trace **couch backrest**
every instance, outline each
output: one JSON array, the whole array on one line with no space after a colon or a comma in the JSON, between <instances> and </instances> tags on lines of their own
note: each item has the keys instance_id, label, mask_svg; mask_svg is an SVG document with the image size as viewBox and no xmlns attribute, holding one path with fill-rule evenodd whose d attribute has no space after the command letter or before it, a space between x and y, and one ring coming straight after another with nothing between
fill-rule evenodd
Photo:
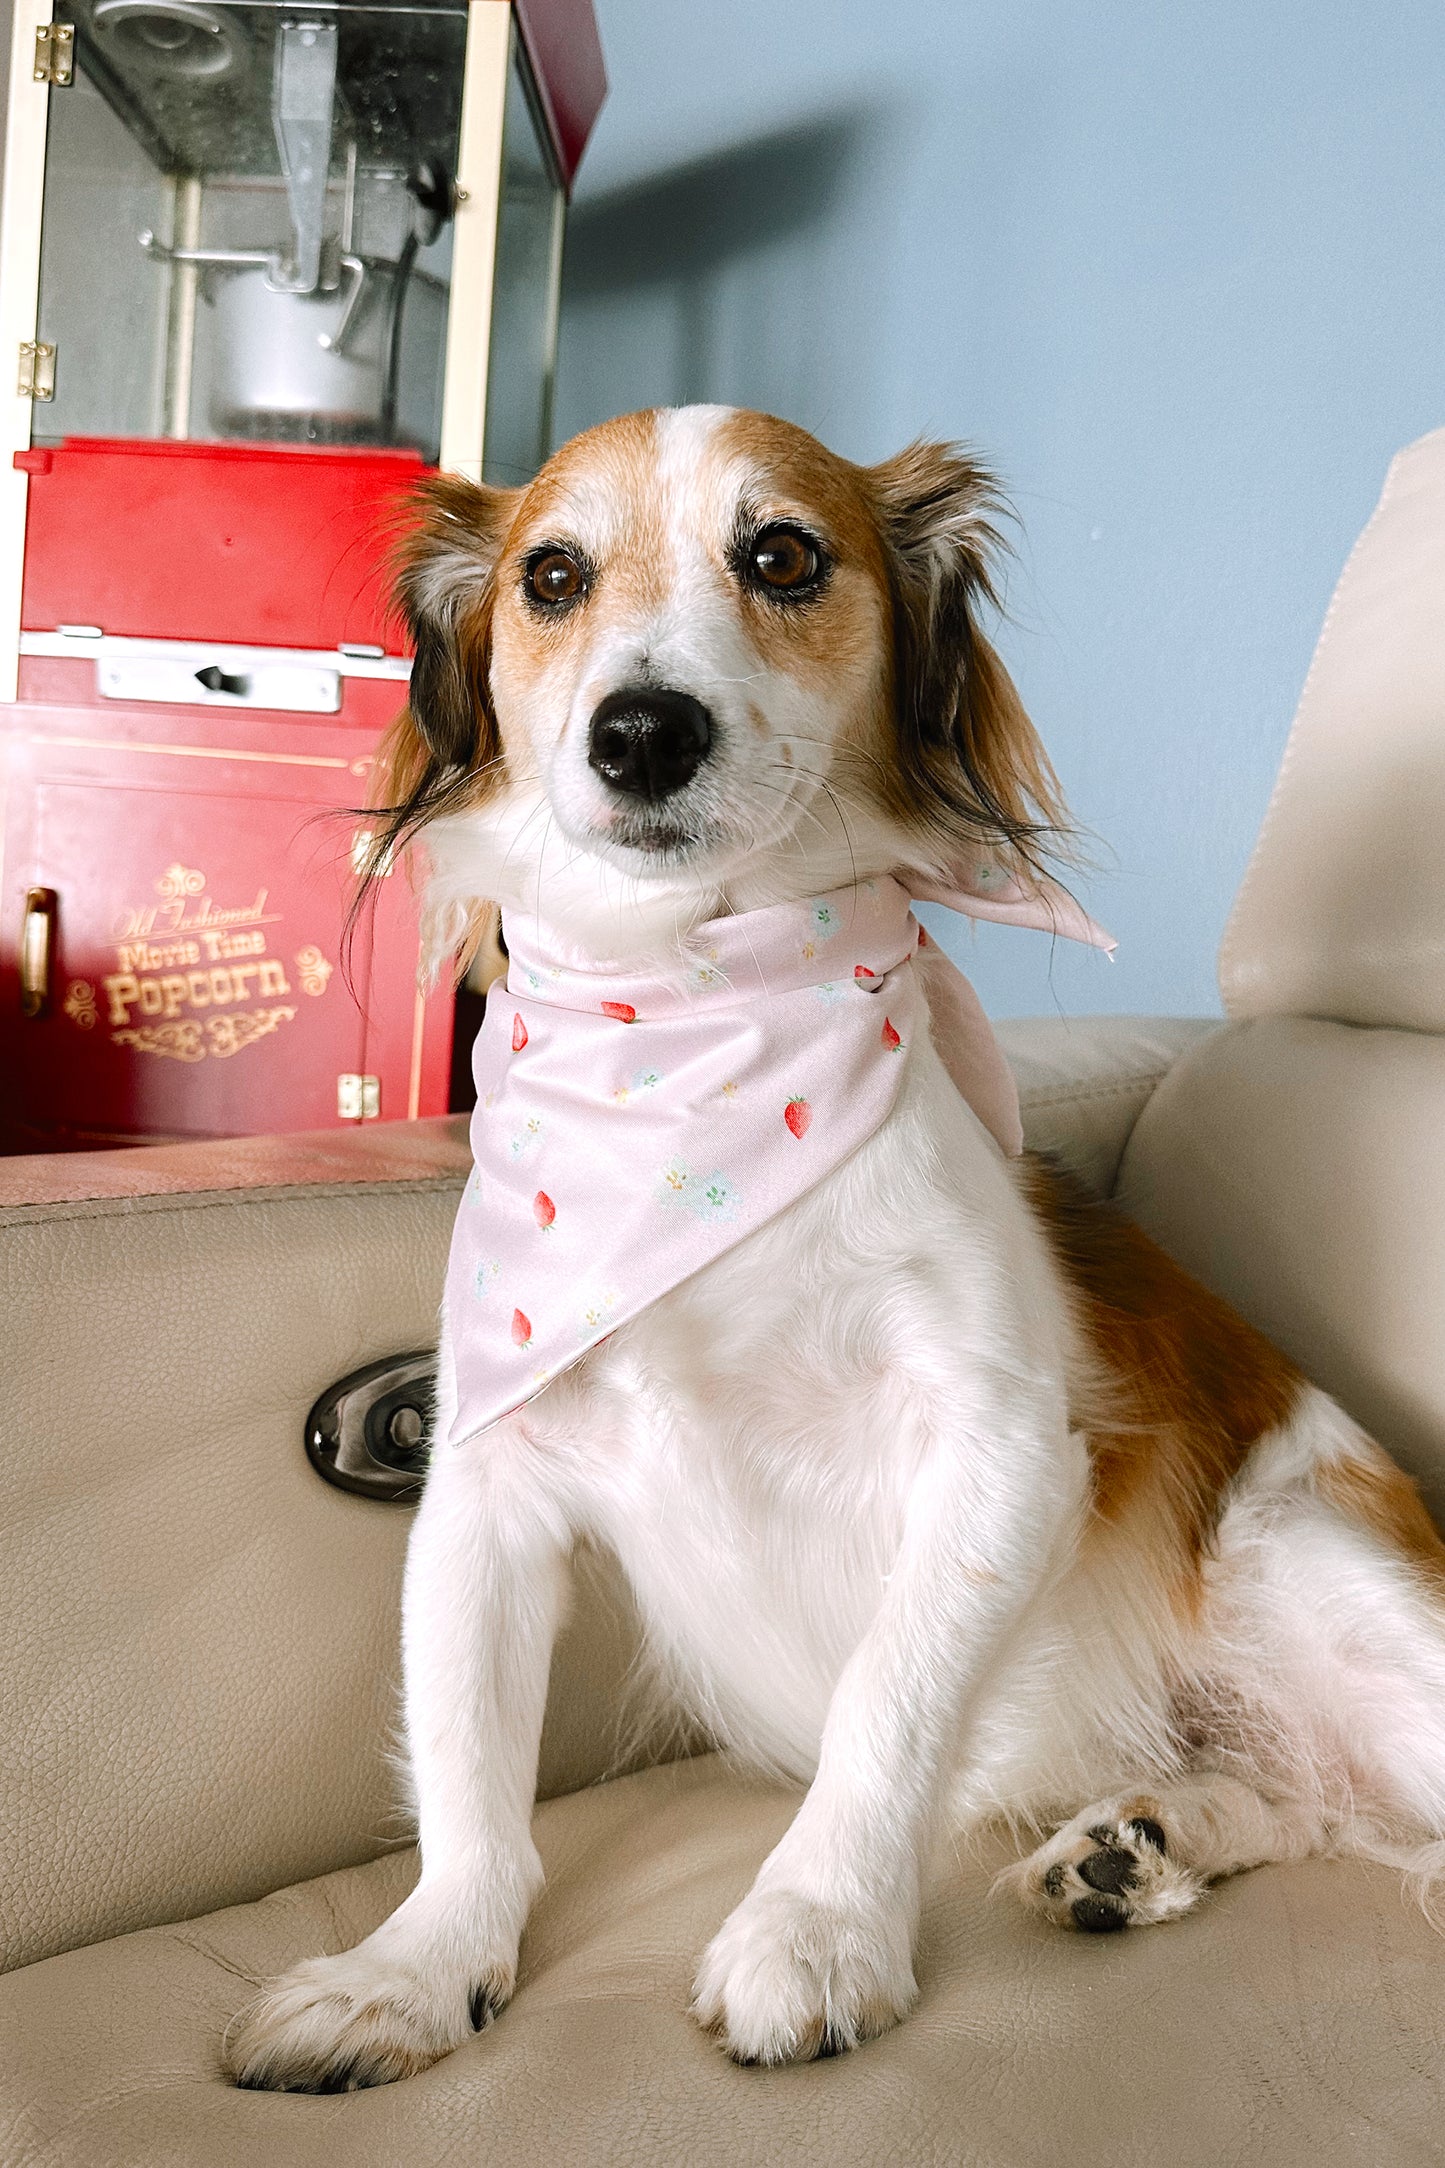
<instances>
[{"instance_id":1,"label":"couch backrest","mask_svg":"<svg viewBox=\"0 0 1445 2168\"><path fill-rule=\"evenodd\" d=\"M1221 986L1230 1016L1305 1015L1355 1024L1445 1033L1445 428L1407 447L1392 462L1378 507L1348 560L1329 607L1264 823L1226 931L1220 955Z\"/></svg>"},{"instance_id":2,"label":"couch backrest","mask_svg":"<svg viewBox=\"0 0 1445 2168\"><path fill-rule=\"evenodd\" d=\"M1221 983L1232 1025L1184 1057L1146 1107L1123 1155L1118 1194L1127 1207L1185 1264L1231 1298L1413 1469L1445 1526L1445 429L1413 444L1392 463L1379 506L1349 560L1330 605L1271 804L1221 950Z\"/></svg>"}]
</instances>

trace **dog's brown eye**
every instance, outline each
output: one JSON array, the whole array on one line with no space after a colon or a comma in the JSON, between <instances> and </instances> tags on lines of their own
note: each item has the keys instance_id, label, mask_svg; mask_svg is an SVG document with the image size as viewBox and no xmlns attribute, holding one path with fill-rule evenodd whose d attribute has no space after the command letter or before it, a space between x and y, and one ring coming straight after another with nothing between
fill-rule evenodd
<instances>
[{"instance_id":1,"label":"dog's brown eye","mask_svg":"<svg viewBox=\"0 0 1445 2168\"><path fill-rule=\"evenodd\" d=\"M810 584L816 579L820 566L819 551L806 536L791 527L777 526L762 531L754 543L751 558L751 569L765 585L775 591L797 590Z\"/></svg>"},{"instance_id":2,"label":"dog's brown eye","mask_svg":"<svg viewBox=\"0 0 1445 2168\"><path fill-rule=\"evenodd\" d=\"M583 592L584 580L581 568L571 556L562 551L548 551L529 567L528 576L529 591L540 601L547 604L567 603L575 599Z\"/></svg>"}]
</instances>

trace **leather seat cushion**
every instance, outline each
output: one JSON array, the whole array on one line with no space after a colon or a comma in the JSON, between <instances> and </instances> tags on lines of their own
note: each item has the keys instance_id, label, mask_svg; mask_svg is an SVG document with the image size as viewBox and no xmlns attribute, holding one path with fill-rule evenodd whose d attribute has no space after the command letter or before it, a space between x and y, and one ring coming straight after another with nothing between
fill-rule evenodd
<instances>
[{"instance_id":1,"label":"leather seat cushion","mask_svg":"<svg viewBox=\"0 0 1445 2168\"><path fill-rule=\"evenodd\" d=\"M905 2027L848 2057L785 2071L735 2069L684 2014L695 1959L792 1813L787 1791L738 1779L711 1758L648 1771L551 1802L536 1817L549 1883L529 1929L516 2001L495 2027L422 2076L383 2090L333 2098L241 2093L224 2082L217 2057L222 2027L260 1979L304 1955L346 1947L378 1923L411 1883L414 1854L394 1854L223 1912L54 1957L0 1980L0 2155L8 2168L474 2168L498 2161L543 2168L749 2168L765 2163L1068 2168L1384 2167L1439 2158L1439 2072L1445 2047L1445 1950L1389 1872L1336 1862L1264 1869L1223 1886L1188 1920L1107 1939L1062 1934L988 1889L1004 1847L962 1867L926 1915L919 1964L921 2002Z\"/></svg>"}]
</instances>

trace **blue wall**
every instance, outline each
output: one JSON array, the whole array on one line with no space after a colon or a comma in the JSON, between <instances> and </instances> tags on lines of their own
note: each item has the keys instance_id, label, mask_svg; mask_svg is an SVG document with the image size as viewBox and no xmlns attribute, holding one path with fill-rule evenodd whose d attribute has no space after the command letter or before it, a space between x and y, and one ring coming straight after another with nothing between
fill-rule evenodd
<instances>
[{"instance_id":1,"label":"blue wall","mask_svg":"<svg viewBox=\"0 0 1445 2168\"><path fill-rule=\"evenodd\" d=\"M1033 936L988 930L958 947L994 1013L1215 1010L1214 949L1263 809L1330 587L1397 446L1445 419L1445 14L1436 1L1216 0L1207 8L1154 0L991 0L715 0L597 0L613 89L582 174L569 241L558 393L559 437L627 407L708 398L766 408L800 421L849 457L877 459L920 431L972 438L1001 469L1023 524L1001 644L1101 859L1082 892L1122 939L1114 967Z\"/></svg>"}]
</instances>

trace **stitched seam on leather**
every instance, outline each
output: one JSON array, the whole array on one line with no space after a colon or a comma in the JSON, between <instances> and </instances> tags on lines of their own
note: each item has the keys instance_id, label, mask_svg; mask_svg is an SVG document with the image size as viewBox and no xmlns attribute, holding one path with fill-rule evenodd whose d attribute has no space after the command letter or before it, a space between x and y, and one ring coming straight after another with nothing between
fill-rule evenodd
<instances>
[{"instance_id":1,"label":"stitched seam on leather","mask_svg":"<svg viewBox=\"0 0 1445 2168\"><path fill-rule=\"evenodd\" d=\"M1410 445L1391 460L1377 505L1349 554L1332 594L1296 709L1269 801L1221 938L1216 975L1222 1002L1230 1020L1239 1020L1230 998L1225 981L1236 960L1238 922L1247 898L1255 884L1266 841L1275 825L1287 778L1296 758L1310 697L1345 592L1358 559L1394 496L1399 472L1415 447Z\"/></svg>"},{"instance_id":2,"label":"stitched seam on leather","mask_svg":"<svg viewBox=\"0 0 1445 2168\"><path fill-rule=\"evenodd\" d=\"M82 1219L99 1219L218 1208L236 1209L280 1203L320 1203L337 1199L460 1194L467 1176L460 1170L454 1175L364 1183L296 1184L217 1191L153 1193L130 1197L65 1200L0 1208L0 1228Z\"/></svg>"},{"instance_id":3,"label":"stitched seam on leather","mask_svg":"<svg viewBox=\"0 0 1445 2168\"><path fill-rule=\"evenodd\" d=\"M1020 1105L1035 1107L1070 1103L1114 1096L1156 1085L1176 1065L1172 1061L1157 1068L1139 1072L1094 1085L1071 1088L1037 1087L1032 1090L1025 1088L1020 1091Z\"/></svg>"}]
</instances>

